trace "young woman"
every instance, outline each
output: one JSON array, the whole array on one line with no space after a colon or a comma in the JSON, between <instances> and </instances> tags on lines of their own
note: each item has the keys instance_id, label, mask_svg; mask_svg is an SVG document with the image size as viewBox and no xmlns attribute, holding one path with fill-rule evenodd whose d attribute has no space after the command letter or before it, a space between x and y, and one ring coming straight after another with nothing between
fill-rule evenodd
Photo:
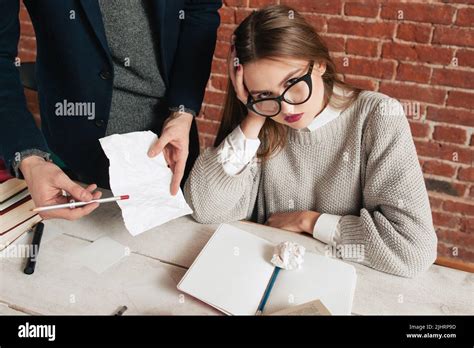
<instances>
[{"instance_id":1,"label":"young woman","mask_svg":"<svg viewBox=\"0 0 474 348\"><path fill-rule=\"evenodd\" d=\"M356 257L357 261L381 271L411 277L429 267L436 258L437 239L433 227L428 197L408 123L400 103L384 94L352 88L338 78L327 48L312 27L296 11L284 6L271 6L253 13L236 28L229 64L231 79L221 127L216 142L218 148L208 148L199 156L185 185L185 196L194 211L193 217L200 223L220 223L246 219L295 232L306 233L333 247L340 246L362 250L364 254ZM340 257L353 260L354 255L342 252Z\"/></svg>"}]
</instances>

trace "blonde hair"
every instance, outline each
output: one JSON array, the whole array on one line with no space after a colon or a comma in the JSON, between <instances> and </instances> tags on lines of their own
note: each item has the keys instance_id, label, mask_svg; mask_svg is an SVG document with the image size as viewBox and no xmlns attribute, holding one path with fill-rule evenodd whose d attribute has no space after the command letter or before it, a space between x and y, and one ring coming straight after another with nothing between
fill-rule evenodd
<instances>
[{"instance_id":1,"label":"blonde hair","mask_svg":"<svg viewBox=\"0 0 474 348\"><path fill-rule=\"evenodd\" d=\"M342 81L336 74L335 65L329 55L328 48L312 26L297 12L290 7L283 5L273 5L254 12L241 22L235 31L235 51L241 65L264 58L271 59L291 58L312 61L326 64L326 72L321 76L324 84L325 96L333 107L339 109L345 109L356 100L361 90ZM227 135L240 124L247 114L248 110L238 99L229 78L227 89L227 94L220 128L214 145L219 145ZM287 127L276 122L265 122L260 132L259 137L261 144L257 157L263 161L267 160L285 145L287 138ZM336 85L348 92L346 96L333 95L333 89Z\"/></svg>"}]
</instances>

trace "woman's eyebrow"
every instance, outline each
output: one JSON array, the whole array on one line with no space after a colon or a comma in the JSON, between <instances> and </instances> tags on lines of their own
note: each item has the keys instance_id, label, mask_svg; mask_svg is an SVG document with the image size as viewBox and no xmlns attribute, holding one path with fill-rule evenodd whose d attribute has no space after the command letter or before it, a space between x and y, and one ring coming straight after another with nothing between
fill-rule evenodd
<instances>
[{"instance_id":1,"label":"woman's eyebrow","mask_svg":"<svg viewBox=\"0 0 474 348\"><path fill-rule=\"evenodd\" d=\"M298 72L302 70L304 68L300 67L293 71L288 74L280 83L280 85L283 85L287 80ZM264 90L252 90L248 93L253 94L258 94L266 92L270 92L272 91Z\"/></svg>"}]
</instances>

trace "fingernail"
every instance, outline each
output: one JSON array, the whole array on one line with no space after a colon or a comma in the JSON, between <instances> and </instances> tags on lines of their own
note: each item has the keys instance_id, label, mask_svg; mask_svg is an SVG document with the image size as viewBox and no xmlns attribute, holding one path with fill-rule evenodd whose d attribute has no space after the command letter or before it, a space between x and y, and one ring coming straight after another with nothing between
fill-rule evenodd
<instances>
[{"instance_id":1,"label":"fingernail","mask_svg":"<svg viewBox=\"0 0 474 348\"><path fill-rule=\"evenodd\" d=\"M240 71L241 70L241 66L240 63L237 67L237 70Z\"/></svg>"},{"instance_id":2,"label":"fingernail","mask_svg":"<svg viewBox=\"0 0 474 348\"><path fill-rule=\"evenodd\" d=\"M152 157L156 154L152 151L149 151L148 154L149 157Z\"/></svg>"}]
</instances>

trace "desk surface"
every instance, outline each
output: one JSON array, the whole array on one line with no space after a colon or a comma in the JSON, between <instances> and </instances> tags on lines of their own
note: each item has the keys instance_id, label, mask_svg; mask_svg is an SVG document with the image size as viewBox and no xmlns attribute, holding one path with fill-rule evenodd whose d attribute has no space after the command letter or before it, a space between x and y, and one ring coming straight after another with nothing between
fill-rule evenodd
<instances>
[{"instance_id":1,"label":"desk surface","mask_svg":"<svg viewBox=\"0 0 474 348\"><path fill-rule=\"evenodd\" d=\"M45 220L45 230L36 272L29 276L23 273L25 259L14 257L0 257L0 314L93 314L110 315L123 305L129 307L124 315L143 314L163 315L181 314L218 315L218 311L194 298L179 292L175 287L218 226L197 224L190 216L179 218L135 237L130 236L124 226L119 207L115 204L103 204L89 216L73 222L62 220ZM434 314L474 314L474 274L435 265L431 266L429 270L413 279L403 278L383 273L358 264L349 262L355 266L358 277L352 312L361 315L382 314L417 315ZM100 274L74 261L73 256L95 241L103 237L108 237L129 248L130 254ZM324 254L324 244L310 237L248 222L234 222L233 225L275 243L290 240L303 244L309 252ZM27 243L31 241L31 235L26 234L16 243Z\"/></svg>"}]
</instances>

